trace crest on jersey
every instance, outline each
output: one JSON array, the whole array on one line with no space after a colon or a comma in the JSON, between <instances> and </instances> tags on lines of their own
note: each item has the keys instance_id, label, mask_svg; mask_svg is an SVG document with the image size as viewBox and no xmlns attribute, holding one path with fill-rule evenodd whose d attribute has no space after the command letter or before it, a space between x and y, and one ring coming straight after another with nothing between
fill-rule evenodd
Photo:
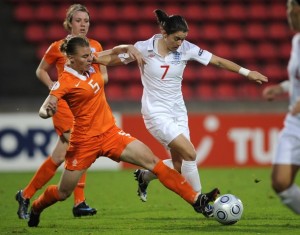
<instances>
[{"instance_id":1,"label":"crest on jersey","mask_svg":"<svg viewBox=\"0 0 300 235\"><path fill-rule=\"evenodd\" d=\"M173 53L173 59L176 61L180 61L181 57L181 53L180 53L176 51L174 52Z\"/></svg>"},{"instance_id":2,"label":"crest on jersey","mask_svg":"<svg viewBox=\"0 0 300 235\"><path fill-rule=\"evenodd\" d=\"M52 87L51 90L57 90L60 86L60 85L59 81L56 81Z\"/></svg>"},{"instance_id":3,"label":"crest on jersey","mask_svg":"<svg viewBox=\"0 0 300 235\"><path fill-rule=\"evenodd\" d=\"M89 71L90 75L92 73L96 73L95 68L92 66L90 66Z\"/></svg>"}]
</instances>

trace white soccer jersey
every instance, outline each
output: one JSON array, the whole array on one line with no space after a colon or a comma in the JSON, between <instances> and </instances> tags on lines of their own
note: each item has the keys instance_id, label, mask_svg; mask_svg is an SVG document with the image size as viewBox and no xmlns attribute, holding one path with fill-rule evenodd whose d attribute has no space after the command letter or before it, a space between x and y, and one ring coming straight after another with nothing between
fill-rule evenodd
<instances>
[{"instance_id":1,"label":"white soccer jersey","mask_svg":"<svg viewBox=\"0 0 300 235\"><path fill-rule=\"evenodd\" d=\"M273 159L273 164L291 164L300 166L300 141L299 143L300 135L300 114L293 116L289 113L286 116L284 123L284 127L281 132L279 137L275 155ZM293 106L300 97L300 34L296 34L292 40L292 48L289 62L288 66L289 84L289 97L290 95L289 110Z\"/></svg>"},{"instance_id":2,"label":"white soccer jersey","mask_svg":"<svg viewBox=\"0 0 300 235\"><path fill-rule=\"evenodd\" d=\"M140 41L135 44L135 47L141 52L146 63L143 71L141 75L142 83L144 87L142 99L142 113L145 118L152 118L163 113L165 116L174 117L186 114L186 109L181 90L184 69L185 69L188 60L194 60L204 65L208 64L212 56L212 54L185 40L183 42L181 46L175 52L171 52L165 57L160 56L157 51L157 40L163 37L160 33L145 41Z\"/></svg>"},{"instance_id":3,"label":"white soccer jersey","mask_svg":"<svg viewBox=\"0 0 300 235\"><path fill-rule=\"evenodd\" d=\"M295 34L292 40L292 48L289 62L288 67L288 72L290 84L289 97L290 95L289 110L296 102L296 101L300 99L300 34L298 33L299 34ZM300 129L300 114L296 115L297 116L292 116L288 113L286 120L286 124L290 123L299 127Z\"/></svg>"}]
</instances>

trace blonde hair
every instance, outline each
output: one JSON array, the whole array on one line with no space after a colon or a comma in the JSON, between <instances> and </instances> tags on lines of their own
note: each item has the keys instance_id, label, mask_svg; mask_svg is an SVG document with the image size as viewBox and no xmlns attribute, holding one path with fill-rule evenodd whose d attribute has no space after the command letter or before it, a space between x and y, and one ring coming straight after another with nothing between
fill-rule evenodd
<instances>
[{"instance_id":1,"label":"blonde hair","mask_svg":"<svg viewBox=\"0 0 300 235\"><path fill-rule=\"evenodd\" d=\"M80 4L73 4L67 9L66 13L66 17L63 23L64 28L69 32L71 32L72 29L71 26L70 27L73 17L74 13L78 11L85 12L88 14L90 20L90 16L89 12L85 6Z\"/></svg>"}]
</instances>

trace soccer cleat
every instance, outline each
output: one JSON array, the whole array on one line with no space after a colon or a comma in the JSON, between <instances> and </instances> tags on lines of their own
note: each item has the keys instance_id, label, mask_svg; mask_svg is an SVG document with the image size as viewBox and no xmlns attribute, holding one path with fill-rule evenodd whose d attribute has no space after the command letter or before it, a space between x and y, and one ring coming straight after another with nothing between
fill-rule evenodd
<instances>
[{"instance_id":1,"label":"soccer cleat","mask_svg":"<svg viewBox=\"0 0 300 235\"><path fill-rule=\"evenodd\" d=\"M73 213L74 217L88 216L95 215L97 212L98 211L94 208L89 207L85 202L84 200L83 202L82 202L76 206L73 207Z\"/></svg>"},{"instance_id":2,"label":"soccer cleat","mask_svg":"<svg viewBox=\"0 0 300 235\"><path fill-rule=\"evenodd\" d=\"M207 218L209 218L214 217L213 213L213 209L214 207L209 204L208 204L204 207L204 211L203 209L202 214Z\"/></svg>"},{"instance_id":3,"label":"soccer cleat","mask_svg":"<svg viewBox=\"0 0 300 235\"><path fill-rule=\"evenodd\" d=\"M19 203L19 207L17 212L19 219L28 219L29 215L28 214L28 208L30 204L30 200L28 199L23 198L22 194L22 190L20 190L16 193L15 198L18 203Z\"/></svg>"},{"instance_id":4,"label":"soccer cleat","mask_svg":"<svg viewBox=\"0 0 300 235\"><path fill-rule=\"evenodd\" d=\"M31 227L37 227L40 221L40 214L38 213L34 213L32 209L32 207L29 215L28 226Z\"/></svg>"},{"instance_id":5,"label":"soccer cleat","mask_svg":"<svg viewBox=\"0 0 300 235\"><path fill-rule=\"evenodd\" d=\"M135 171L134 174L136 181L138 181L138 187L137 194L140 198L142 202L146 202L147 200L147 190L146 190L148 186L148 184L147 182L143 180L143 177L144 171L140 169L139 169Z\"/></svg>"},{"instance_id":6,"label":"soccer cleat","mask_svg":"<svg viewBox=\"0 0 300 235\"><path fill-rule=\"evenodd\" d=\"M195 203L194 202L193 207L196 212L204 214L205 217L205 206L206 208L209 202L213 202L216 198L220 192L218 188L216 188L211 191L211 192L204 194L200 194L197 199Z\"/></svg>"}]
</instances>

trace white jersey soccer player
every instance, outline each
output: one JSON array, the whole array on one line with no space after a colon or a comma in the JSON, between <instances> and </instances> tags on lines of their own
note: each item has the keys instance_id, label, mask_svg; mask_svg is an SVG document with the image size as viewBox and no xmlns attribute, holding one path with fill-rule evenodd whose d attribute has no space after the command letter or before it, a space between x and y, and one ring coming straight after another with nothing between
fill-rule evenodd
<instances>
[{"instance_id":1,"label":"white jersey soccer player","mask_svg":"<svg viewBox=\"0 0 300 235\"><path fill-rule=\"evenodd\" d=\"M273 164L295 164L300 166L300 113L294 115L290 114L293 108L300 99L300 33L293 36L292 43L292 48L290 58L288 65L288 72L289 80L285 81L280 84L281 87L284 91L289 93L289 111L286 116L284 122L284 127L281 132L278 143L276 154L273 160ZM296 141L291 140L295 139Z\"/></svg>"},{"instance_id":2,"label":"white jersey soccer player","mask_svg":"<svg viewBox=\"0 0 300 235\"><path fill-rule=\"evenodd\" d=\"M187 112L181 89L182 87L183 73L187 63L190 60L194 60L204 65L208 64L212 56L212 54L185 40L183 42L177 51L171 52L165 57L160 56L157 49L157 40L163 37L160 33L145 41L140 41L135 44L135 47L143 54L145 62L144 70L141 76L143 87L144 87L142 99L142 109L141 111L147 128L165 147L177 136L183 132L187 138L190 139L189 134ZM157 123L158 119L162 121ZM167 122L163 122L165 118Z\"/></svg>"}]
</instances>

